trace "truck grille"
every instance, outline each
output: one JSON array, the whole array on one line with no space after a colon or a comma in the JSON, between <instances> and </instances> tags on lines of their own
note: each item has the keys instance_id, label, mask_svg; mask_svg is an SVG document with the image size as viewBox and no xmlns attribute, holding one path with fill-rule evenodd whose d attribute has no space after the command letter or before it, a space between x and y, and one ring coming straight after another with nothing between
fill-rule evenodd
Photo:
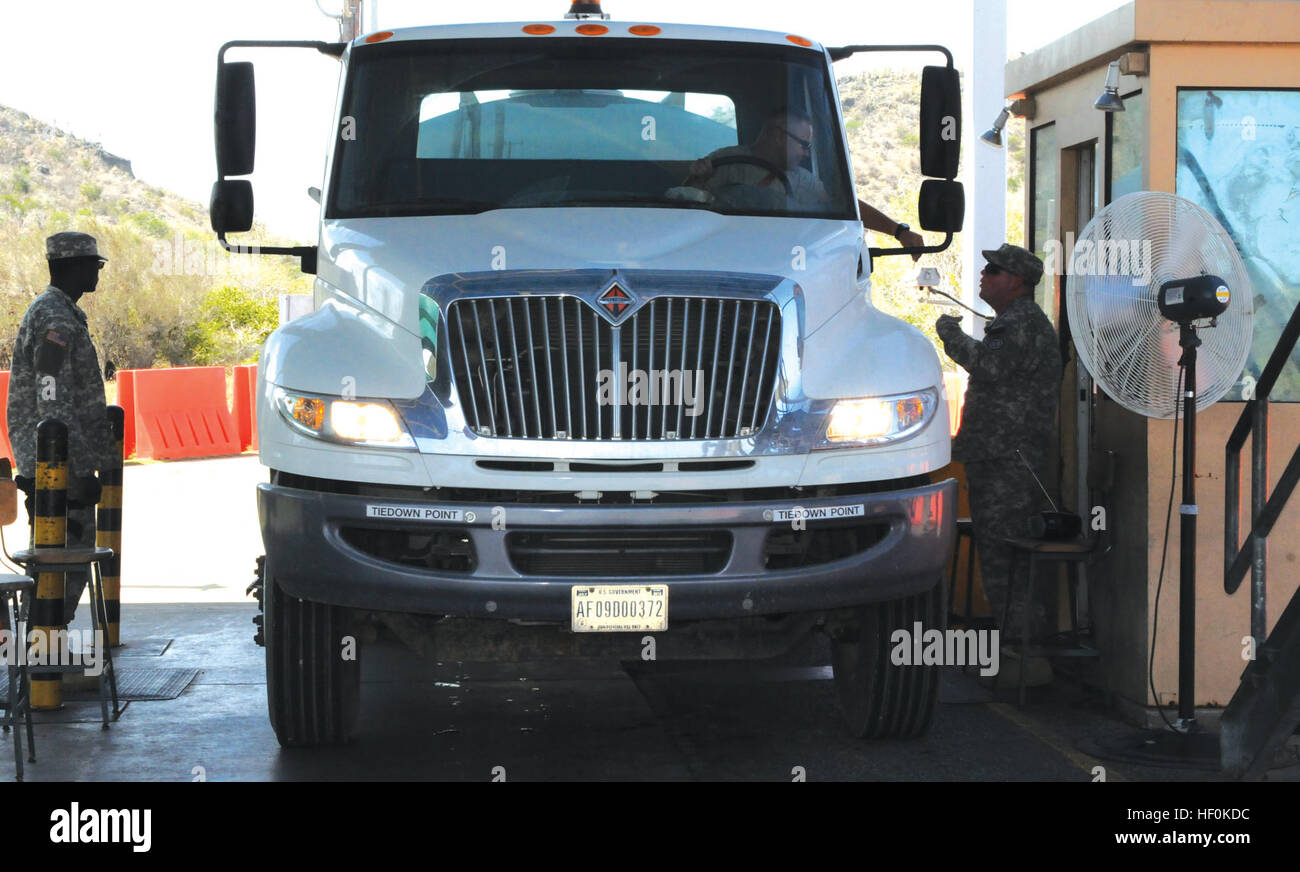
<instances>
[{"instance_id":1,"label":"truck grille","mask_svg":"<svg viewBox=\"0 0 1300 872\"><path fill-rule=\"evenodd\" d=\"M656 296L616 327L579 298L570 296L517 296L456 300L447 309L447 326L453 375L470 428L481 435L524 439L634 440L745 438L763 426L770 406L779 362L780 321L778 308L770 301Z\"/></svg>"},{"instance_id":2,"label":"truck grille","mask_svg":"<svg viewBox=\"0 0 1300 872\"><path fill-rule=\"evenodd\" d=\"M616 531L556 532L513 532L506 535L506 545L510 561L516 570L525 575L541 575L615 577L645 575L700 575L721 572L730 557L732 538L730 532L719 530L621 530Z\"/></svg>"}]
</instances>

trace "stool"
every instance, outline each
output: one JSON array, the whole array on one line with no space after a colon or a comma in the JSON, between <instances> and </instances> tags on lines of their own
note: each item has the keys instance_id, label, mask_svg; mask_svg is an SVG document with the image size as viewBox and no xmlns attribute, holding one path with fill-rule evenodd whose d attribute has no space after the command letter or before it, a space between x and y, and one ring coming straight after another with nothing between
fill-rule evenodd
<instances>
[{"instance_id":1,"label":"stool","mask_svg":"<svg viewBox=\"0 0 1300 872\"><path fill-rule=\"evenodd\" d=\"M1095 555L1094 546L1087 542L1010 539L1006 541L1020 554L1027 554L1026 588L1019 648L1021 666L1018 690L1018 705L1023 707L1026 700L1026 675L1028 658L1032 656L1057 657L1100 657L1100 652L1095 648L1082 642L1078 619L1076 600L1079 580L1078 565L1090 563ZM1034 585L1038 567L1041 563L1064 563L1067 568L1071 629L1065 639L1074 644L1049 645L1035 643L1032 639L1030 620L1032 611ZM1003 616L1003 627L1007 624L1014 587L1013 583L1009 588Z\"/></svg>"},{"instance_id":2,"label":"stool","mask_svg":"<svg viewBox=\"0 0 1300 872\"><path fill-rule=\"evenodd\" d=\"M98 683L103 729L108 729L110 721L108 703L111 696L114 721L121 714L111 650L107 635L107 611L103 593L99 562L114 555L112 549L97 546L88 548L37 547L15 552L12 559L26 568L33 579L41 572L63 572L83 566L90 568L91 617L96 643L102 662ZM29 673L40 674L83 671L81 666L56 666L29 666Z\"/></svg>"},{"instance_id":3,"label":"stool","mask_svg":"<svg viewBox=\"0 0 1300 872\"><path fill-rule=\"evenodd\" d=\"M26 725L30 762L35 762L34 738L30 696L30 679L26 655L25 630L31 598L35 590L35 582L26 575L3 573L0 577L0 600L4 601L0 614L0 628L7 632L15 661L7 665L8 690L3 705L4 715L0 719L4 732L12 730L17 782L23 782L24 768L22 751L21 726Z\"/></svg>"},{"instance_id":4,"label":"stool","mask_svg":"<svg viewBox=\"0 0 1300 872\"><path fill-rule=\"evenodd\" d=\"M1055 657L1100 657L1100 650L1084 643L1078 623L1077 600L1080 566L1089 566L1109 553L1113 547L1111 532L1116 525L1110 498L1119 466L1117 454L1111 450L1095 449L1090 452L1087 480L1089 489L1105 521L1098 530L1083 532L1074 540L1057 541L1021 538L1005 539L1018 555L1027 557L1026 593L1020 644L1021 668L1017 702L1022 707L1026 699L1026 669L1028 658L1033 655ZM1071 629L1067 636L1068 644L1049 646L1033 644L1030 631L1034 585L1038 567L1042 563L1052 564L1061 563L1067 565ZM1004 628L1014 592L1014 571L1003 619ZM1108 705L1112 696L1108 683L1105 691Z\"/></svg>"}]
</instances>

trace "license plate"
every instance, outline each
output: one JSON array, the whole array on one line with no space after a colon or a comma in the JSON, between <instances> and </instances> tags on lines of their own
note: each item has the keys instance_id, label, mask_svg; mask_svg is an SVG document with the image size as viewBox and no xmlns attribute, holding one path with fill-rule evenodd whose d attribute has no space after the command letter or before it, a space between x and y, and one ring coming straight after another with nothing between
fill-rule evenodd
<instances>
[{"instance_id":1,"label":"license plate","mask_svg":"<svg viewBox=\"0 0 1300 872\"><path fill-rule=\"evenodd\" d=\"M571 625L574 632L622 632L663 631L668 629L668 585L578 585L571 588Z\"/></svg>"}]
</instances>

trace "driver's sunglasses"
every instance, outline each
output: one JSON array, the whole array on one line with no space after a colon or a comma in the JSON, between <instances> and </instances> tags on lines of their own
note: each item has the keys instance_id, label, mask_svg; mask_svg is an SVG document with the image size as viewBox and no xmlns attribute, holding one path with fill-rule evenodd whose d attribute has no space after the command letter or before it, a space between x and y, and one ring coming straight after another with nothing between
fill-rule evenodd
<instances>
[{"instance_id":1,"label":"driver's sunglasses","mask_svg":"<svg viewBox=\"0 0 1300 872\"><path fill-rule=\"evenodd\" d=\"M805 151L811 152L813 145L813 141L803 139L795 135L784 127L779 127L783 132L801 146L802 146Z\"/></svg>"},{"instance_id":2,"label":"driver's sunglasses","mask_svg":"<svg viewBox=\"0 0 1300 872\"><path fill-rule=\"evenodd\" d=\"M991 276L995 276L1004 272L1003 268L991 263L985 263L984 272Z\"/></svg>"}]
</instances>

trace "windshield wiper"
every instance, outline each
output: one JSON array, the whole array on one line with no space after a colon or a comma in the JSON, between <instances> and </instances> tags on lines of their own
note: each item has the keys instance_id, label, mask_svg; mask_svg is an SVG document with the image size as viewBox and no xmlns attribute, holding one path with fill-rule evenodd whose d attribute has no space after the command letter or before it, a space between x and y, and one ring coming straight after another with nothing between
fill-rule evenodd
<instances>
[{"instance_id":1,"label":"windshield wiper","mask_svg":"<svg viewBox=\"0 0 1300 872\"><path fill-rule=\"evenodd\" d=\"M721 211L714 204L691 200L658 196L636 195L625 195L622 196L582 197L570 199L558 199L537 204L547 206L669 206L679 208L699 209L717 212Z\"/></svg>"},{"instance_id":2,"label":"windshield wiper","mask_svg":"<svg viewBox=\"0 0 1300 872\"><path fill-rule=\"evenodd\" d=\"M453 197L424 197L378 203L356 210L356 217L381 217L404 216L427 214L475 214L501 208L501 203L473 199Z\"/></svg>"}]
</instances>

